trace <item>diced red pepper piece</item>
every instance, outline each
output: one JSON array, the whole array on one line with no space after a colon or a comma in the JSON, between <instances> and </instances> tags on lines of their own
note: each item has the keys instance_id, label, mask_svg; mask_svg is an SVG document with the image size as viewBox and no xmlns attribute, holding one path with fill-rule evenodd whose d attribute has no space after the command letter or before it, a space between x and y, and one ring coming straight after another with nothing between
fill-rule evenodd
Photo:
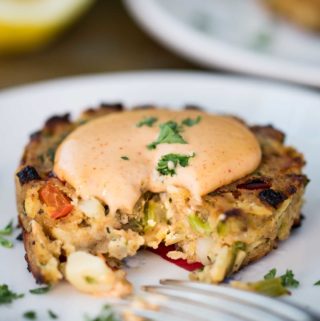
<instances>
[{"instance_id":1,"label":"diced red pepper piece","mask_svg":"<svg viewBox=\"0 0 320 321\"><path fill-rule=\"evenodd\" d=\"M71 203L70 199L51 182L49 181L41 188L39 192L41 201L45 203L49 208L49 213L52 218L57 219L67 216L73 209L73 205Z\"/></svg>"},{"instance_id":2,"label":"diced red pepper piece","mask_svg":"<svg viewBox=\"0 0 320 321\"><path fill-rule=\"evenodd\" d=\"M184 269L189 271L193 271L202 268L203 266L202 264L198 262L192 263L188 263L187 260L181 259L174 260L168 257L167 258L167 253L175 250L175 246L173 245L169 246L165 246L162 242L158 247L159 248L155 249L150 248L149 250L154 253L160 256L164 259Z\"/></svg>"}]
</instances>

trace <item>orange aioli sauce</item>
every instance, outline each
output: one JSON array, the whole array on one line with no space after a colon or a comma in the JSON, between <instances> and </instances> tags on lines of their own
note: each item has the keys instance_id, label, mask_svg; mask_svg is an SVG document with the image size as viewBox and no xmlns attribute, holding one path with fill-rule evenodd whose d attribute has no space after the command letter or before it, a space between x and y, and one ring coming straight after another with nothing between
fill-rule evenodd
<instances>
[{"instance_id":1,"label":"orange aioli sauce","mask_svg":"<svg viewBox=\"0 0 320 321\"><path fill-rule=\"evenodd\" d=\"M130 214L138 200L144 192L149 191L156 193L165 192L172 186L185 188L189 191L194 204L200 204L203 196L252 172L257 168L261 160L261 152L259 144L250 130L238 121L230 117L213 115L193 110L175 111L163 109L148 109L144 110L127 111L103 116L77 128L60 145L55 156L54 171L59 179L67 182L75 188L77 194L84 199L96 198L108 205L111 213L121 210ZM156 140L160 131L159 125L168 121L175 121L180 124L186 118L194 119L201 116L200 122L190 127L183 125L183 130L180 134L188 144L160 144L153 150L148 149L147 145ZM188 166L184 167L178 165L175 170L176 174L172 176L161 175L157 170L157 164L162 156L170 153L195 156L190 158ZM148 117L156 117L157 121L151 127L145 126L137 127L137 123ZM127 156L128 160L122 158Z\"/></svg>"}]
</instances>

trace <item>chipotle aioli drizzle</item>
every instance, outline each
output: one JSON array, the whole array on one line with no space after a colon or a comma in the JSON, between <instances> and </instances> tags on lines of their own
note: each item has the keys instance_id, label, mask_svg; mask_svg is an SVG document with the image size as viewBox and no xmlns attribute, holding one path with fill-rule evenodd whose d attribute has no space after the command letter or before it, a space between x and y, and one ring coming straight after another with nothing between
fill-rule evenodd
<instances>
[{"instance_id":1,"label":"chipotle aioli drizzle","mask_svg":"<svg viewBox=\"0 0 320 321\"><path fill-rule=\"evenodd\" d=\"M198 111L174 111L162 109L148 109L115 113L101 117L77 128L62 142L57 151L55 159L54 171L60 179L69 183L74 187L78 195L84 199L96 198L108 205L111 213L120 210L131 214L134 206L142 194L147 191L157 193L167 191L172 186L182 187L190 192L191 200L196 204L200 204L202 196L222 186L230 183L254 171L261 161L261 152L260 147L254 135L240 122L230 117L212 115ZM191 127L185 126L181 134L187 144L159 144L154 150L149 150L146 146L157 139L160 131L159 124L172 120L180 124L186 118L194 119L201 115L201 121ZM189 165L185 167L176 166L176 176L161 176L156 168L161 156L171 153L189 155L196 154L189 161ZM144 126L137 128L137 122L149 117L156 117L157 121L152 127Z\"/></svg>"}]
</instances>

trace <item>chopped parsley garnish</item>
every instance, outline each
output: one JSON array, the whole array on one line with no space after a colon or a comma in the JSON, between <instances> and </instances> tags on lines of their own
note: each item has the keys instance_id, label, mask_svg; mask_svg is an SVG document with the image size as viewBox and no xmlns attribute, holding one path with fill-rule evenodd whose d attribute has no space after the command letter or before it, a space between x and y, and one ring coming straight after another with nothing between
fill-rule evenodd
<instances>
[{"instance_id":1,"label":"chopped parsley garnish","mask_svg":"<svg viewBox=\"0 0 320 321\"><path fill-rule=\"evenodd\" d=\"M37 315L35 311L28 311L24 313L23 316L25 318L31 320L35 320L37 319Z\"/></svg>"},{"instance_id":2,"label":"chopped parsley garnish","mask_svg":"<svg viewBox=\"0 0 320 321\"><path fill-rule=\"evenodd\" d=\"M48 315L49 315L51 319L58 319L58 315L51 310L48 310Z\"/></svg>"},{"instance_id":3,"label":"chopped parsley garnish","mask_svg":"<svg viewBox=\"0 0 320 321\"><path fill-rule=\"evenodd\" d=\"M201 121L202 117L201 116L197 116L195 119L187 118L182 121L182 125L184 125L190 127L191 127L197 124Z\"/></svg>"},{"instance_id":4,"label":"chopped parsley garnish","mask_svg":"<svg viewBox=\"0 0 320 321\"><path fill-rule=\"evenodd\" d=\"M115 314L112 310L112 308L108 305L104 305L100 314L95 317L96 318L91 318L87 317L86 320L87 321L120 321L120 318L117 316Z\"/></svg>"},{"instance_id":5,"label":"chopped parsley garnish","mask_svg":"<svg viewBox=\"0 0 320 321\"><path fill-rule=\"evenodd\" d=\"M293 274L292 270L286 270L286 273L282 275L279 277L283 286L285 287L289 287L296 288L298 287L300 283L294 277L294 272ZM265 280L274 279L276 276L277 270L274 268L270 270L264 277Z\"/></svg>"},{"instance_id":6,"label":"chopped parsley garnish","mask_svg":"<svg viewBox=\"0 0 320 321\"><path fill-rule=\"evenodd\" d=\"M1 236L0 237L0 246L7 248L11 248L13 247L13 243L10 241L6 239Z\"/></svg>"},{"instance_id":7,"label":"chopped parsley garnish","mask_svg":"<svg viewBox=\"0 0 320 321\"><path fill-rule=\"evenodd\" d=\"M276 272L277 272L275 268L271 269L264 277L264 280L267 280L275 278L276 274Z\"/></svg>"},{"instance_id":8,"label":"chopped parsley garnish","mask_svg":"<svg viewBox=\"0 0 320 321\"><path fill-rule=\"evenodd\" d=\"M24 297L24 294L19 294L15 293L9 289L8 285L4 284L2 285L0 285L0 305L2 304L6 304L10 303L14 300Z\"/></svg>"},{"instance_id":9,"label":"chopped parsley garnish","mask_svg":"<svg viewBox=\"0 0 320 321\"><path fill-rule=\"evenodd\" d=\"M316 286L320 286L320 280L319 280L313 284Z\"/></svg>"},{"instance_id":10,"label":"chopped parsley garnish","mask_svg":"<svg viewBox=\"0 0 320 321\"><path fill-rule=\"evenodd\" d=\"M13 231L13 220L11 220L6 226L5 228L0 230L0 235L11 235Z\"/></svg>"},{"instance_id":11,"label":"chopped parsley garnish","mask_svg":"<svg viewBox=\"0 0 320 321\"><path fill-rule=\"evenodd\" d=\"M160 132L158 137L157 140L153 142L148 145L147 146L148 149L155 149L157 145L166 143L169 144L187 144L187 143L180 134L182 130L182 128L177 122L173 121L168 121L168 122L161 124L160 125Z\"/></svg>"},{"instance_id":12,"label":"chopped parsley garnish","mask_svg":"<svg viewBox=\"0 0 320 321\"><path fill-rule=\"evenodd\" d=\"M13 243L2 236L7 236L11 235L13 232L14 227L13 226L13 220L11 220L4 228L0 230L0 246L7 248L11 248L13 247Z\"/></svg>"},{"instance_id":13,"label":"chopped parsley garnish","mask_svg":"<svg viewBox=\"0 0 320 321\"><path fill-rule=\"evenodd\" d=\"M50 291L51 290L51 286L49 284L48 286L42 287L37 288L29 290L30 293L33 294L39 295L40 294L44 294Z\"/></svg>"},{"instance_id":14,"label":"chopped parsley garnish","mask_svg":"<svg viewBox=\"0 0 320 321\"><path fill-rule=\"evenodd\" d=\"M127 156L121 156L121 159L125 160L129 160L129 157Z\"/></svg>"},{"instance_id":15,"label":"chopped parsley garnish","mask_svg":"<svg viewBox=\"0 0 320 321\"><path fill-rule=\"evenodd\" d=\"M280 277L281 281L283 285L283 286L288 287L297 288L299 285L300 284L299 281L294 278L294 272L293 274L292 270L287 270L285 274L281 276Z\"/></svg>"},{"instance_id":16,"label":"chopped parsley garnish","mask_svg":"<svg viewBox=\"0 0 320 321\"><path fill-rule=\"evenodd\" d=\"M181 167L185 167L189 165L189 159L194 157L195 156L194 152L192 155L188 155L176 154L170 153L172 154L167 154L162 156L158 163L157 167L157 171L162 175L168 175L172 176L176 174L176 169L179 164Z\"/></svg>"},{"instance_id":17,"label":"chopped parsley garnish","mask_svg":"<svg viewBox=\"0 0 320 321\"><path fill-rule=\"evenodd\" d=\"M135 125L138 127L146 126L148 127L152 127L155 122L157 121L157 118L155 117L149 117L145 118L140 121Z\"/></svg>"}]
</instances>

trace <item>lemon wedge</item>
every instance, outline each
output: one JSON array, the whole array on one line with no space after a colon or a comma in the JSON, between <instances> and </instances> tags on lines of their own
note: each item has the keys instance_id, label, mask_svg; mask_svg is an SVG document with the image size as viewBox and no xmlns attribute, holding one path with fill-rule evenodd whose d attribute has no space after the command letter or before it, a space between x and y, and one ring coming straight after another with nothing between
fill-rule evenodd
<instances>
[{"instance_id":1,"label":"lemon wedge","mask_svg":"<svg viewBox=\"0 0 320 321\"><path fill-rule=\"evenodd\" d=\"M95 0L0 0L0 53L22 52L34 50L45 45L55 38L58 33L64 29L80 16L85 11L86 11Z\"/></svg>"}]
</instances>

